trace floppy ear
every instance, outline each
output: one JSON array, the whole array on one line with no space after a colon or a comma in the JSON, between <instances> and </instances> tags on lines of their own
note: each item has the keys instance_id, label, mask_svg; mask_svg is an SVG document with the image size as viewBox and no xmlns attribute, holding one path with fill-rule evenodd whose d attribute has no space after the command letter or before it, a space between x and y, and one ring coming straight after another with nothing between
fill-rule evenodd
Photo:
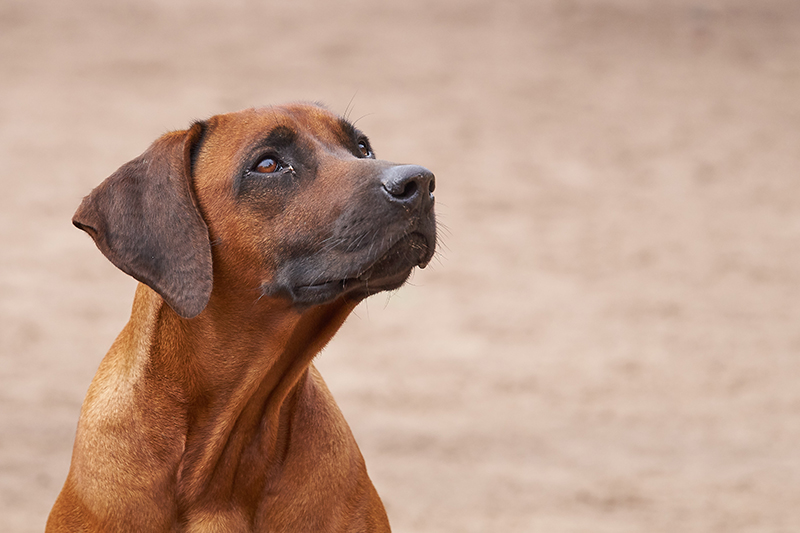
<instances>
[{"instance_id":1,"label":"floppy ear","mask_svg":"<svg viewBox=\"0 0 800 533\"><path fill-rule=\"evenodd\" d=\"M73 218L73 224L89 234L103 254L118 268L155 290L181 317L190 318L200 313L208 303L213 283L211 250L207 227L198 210L191 184L191 152L203 133L203 123L196 123L190 130L169 133L157 140L140 156L124 165L85 197Z\"/></svg>"}]
</instances>

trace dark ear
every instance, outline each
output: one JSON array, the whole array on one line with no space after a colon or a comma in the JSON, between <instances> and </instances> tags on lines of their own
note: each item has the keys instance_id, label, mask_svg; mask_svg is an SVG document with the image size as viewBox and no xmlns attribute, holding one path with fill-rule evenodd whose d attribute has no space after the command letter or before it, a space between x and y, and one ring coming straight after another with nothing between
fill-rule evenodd
<instances>
[{"instance_id":1,"label":"dark ear","mask_svg":"<svg viewBox=\"0 0 800 533\"><path fill-rule=\"evenodd\" d=\"M142 155L124 165L92 191L83 201L73 217L73 224L88 233L105 256L120 269L158 292L180 316L191 319L206 307L212 288L212 263L208 229L197 208L191 183L191 158L193 149L203 135L203 123L197 123L190 130L170 133L160 138Z\"/></svg>"}]
</instances>

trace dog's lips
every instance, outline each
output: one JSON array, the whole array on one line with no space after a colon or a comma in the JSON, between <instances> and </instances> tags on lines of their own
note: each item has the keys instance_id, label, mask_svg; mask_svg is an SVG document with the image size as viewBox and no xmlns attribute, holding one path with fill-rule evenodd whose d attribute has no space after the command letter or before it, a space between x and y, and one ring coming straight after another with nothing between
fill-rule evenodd
<instances>
[{"instance_id":1,"label":"dog's lips","mask_svg":"<svg viewBox=\"0 0 800 533\"><path fill-rule=\"evenodd\" d=\"M414 232L399 240L373 262L355 275L311 284L303 284L295 287L295 295L316 295L320 296L329 294L337 296L347 293L361 293L365 296L385 290L392 290L399 287L406 281L414 267L425 268L432 258L434 249L425 236L418 232Z\"/></svg>"},{"instance_id":2,"label":"dog's lips","mask_svg":"<svg viewBox=\"0 0 800 533\"><path fill-rule=\"evenodd\" d=\"M402 272L410 272L415 267L425 268L432 257L432 249L427 240L421 233L416 232L410 234L397 242L367 268L355 278L361 282L377 281L379 284L382 279L392 279Z\"/></svg>"}]
</instances>

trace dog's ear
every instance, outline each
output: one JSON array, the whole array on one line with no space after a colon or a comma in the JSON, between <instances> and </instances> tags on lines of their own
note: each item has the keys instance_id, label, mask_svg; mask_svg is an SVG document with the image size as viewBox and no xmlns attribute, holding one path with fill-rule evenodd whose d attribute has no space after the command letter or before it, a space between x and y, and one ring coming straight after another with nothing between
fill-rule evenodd
<instances>
[{"instance_id":1,"label":"dog's ear","mask_svg":"<svg viewBox=\"0 0 800 533\"><path fill-rule=\"evenodd\" d=\"M190 318L200 313L208 303L213 283L211 250L207 226L199 212L191 181L193 150L203 137L203 123L197 123L188 130L166 134L155 142L140 156L124 165L92 191L83 201L73 217L73 224L89 234L103 254L118 268L154 289L181 317Z\"/></svg>"}]
</instances>

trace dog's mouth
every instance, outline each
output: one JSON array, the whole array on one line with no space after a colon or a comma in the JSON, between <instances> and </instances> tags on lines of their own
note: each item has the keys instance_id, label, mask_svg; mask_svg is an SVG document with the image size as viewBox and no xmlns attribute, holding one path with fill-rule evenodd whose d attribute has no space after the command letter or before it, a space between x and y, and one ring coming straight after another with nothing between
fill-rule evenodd
<instances>
[{"instance_id":1,"label":"dog's mouth","mask_svg":"<svg viewBox=\"0 0 800 533\"><path fill-rule=\"evenodd\" d=\"M293 287L291 293L294 303L301 306L325 303L343 295L356 299L361 299L381 291L398 289L408 278L415 267L425 268L433 256L434 246L423 233L413 232L397 241L384 253L353 275L307 284L300 284Z\"/></svg>"}]
</instances>

